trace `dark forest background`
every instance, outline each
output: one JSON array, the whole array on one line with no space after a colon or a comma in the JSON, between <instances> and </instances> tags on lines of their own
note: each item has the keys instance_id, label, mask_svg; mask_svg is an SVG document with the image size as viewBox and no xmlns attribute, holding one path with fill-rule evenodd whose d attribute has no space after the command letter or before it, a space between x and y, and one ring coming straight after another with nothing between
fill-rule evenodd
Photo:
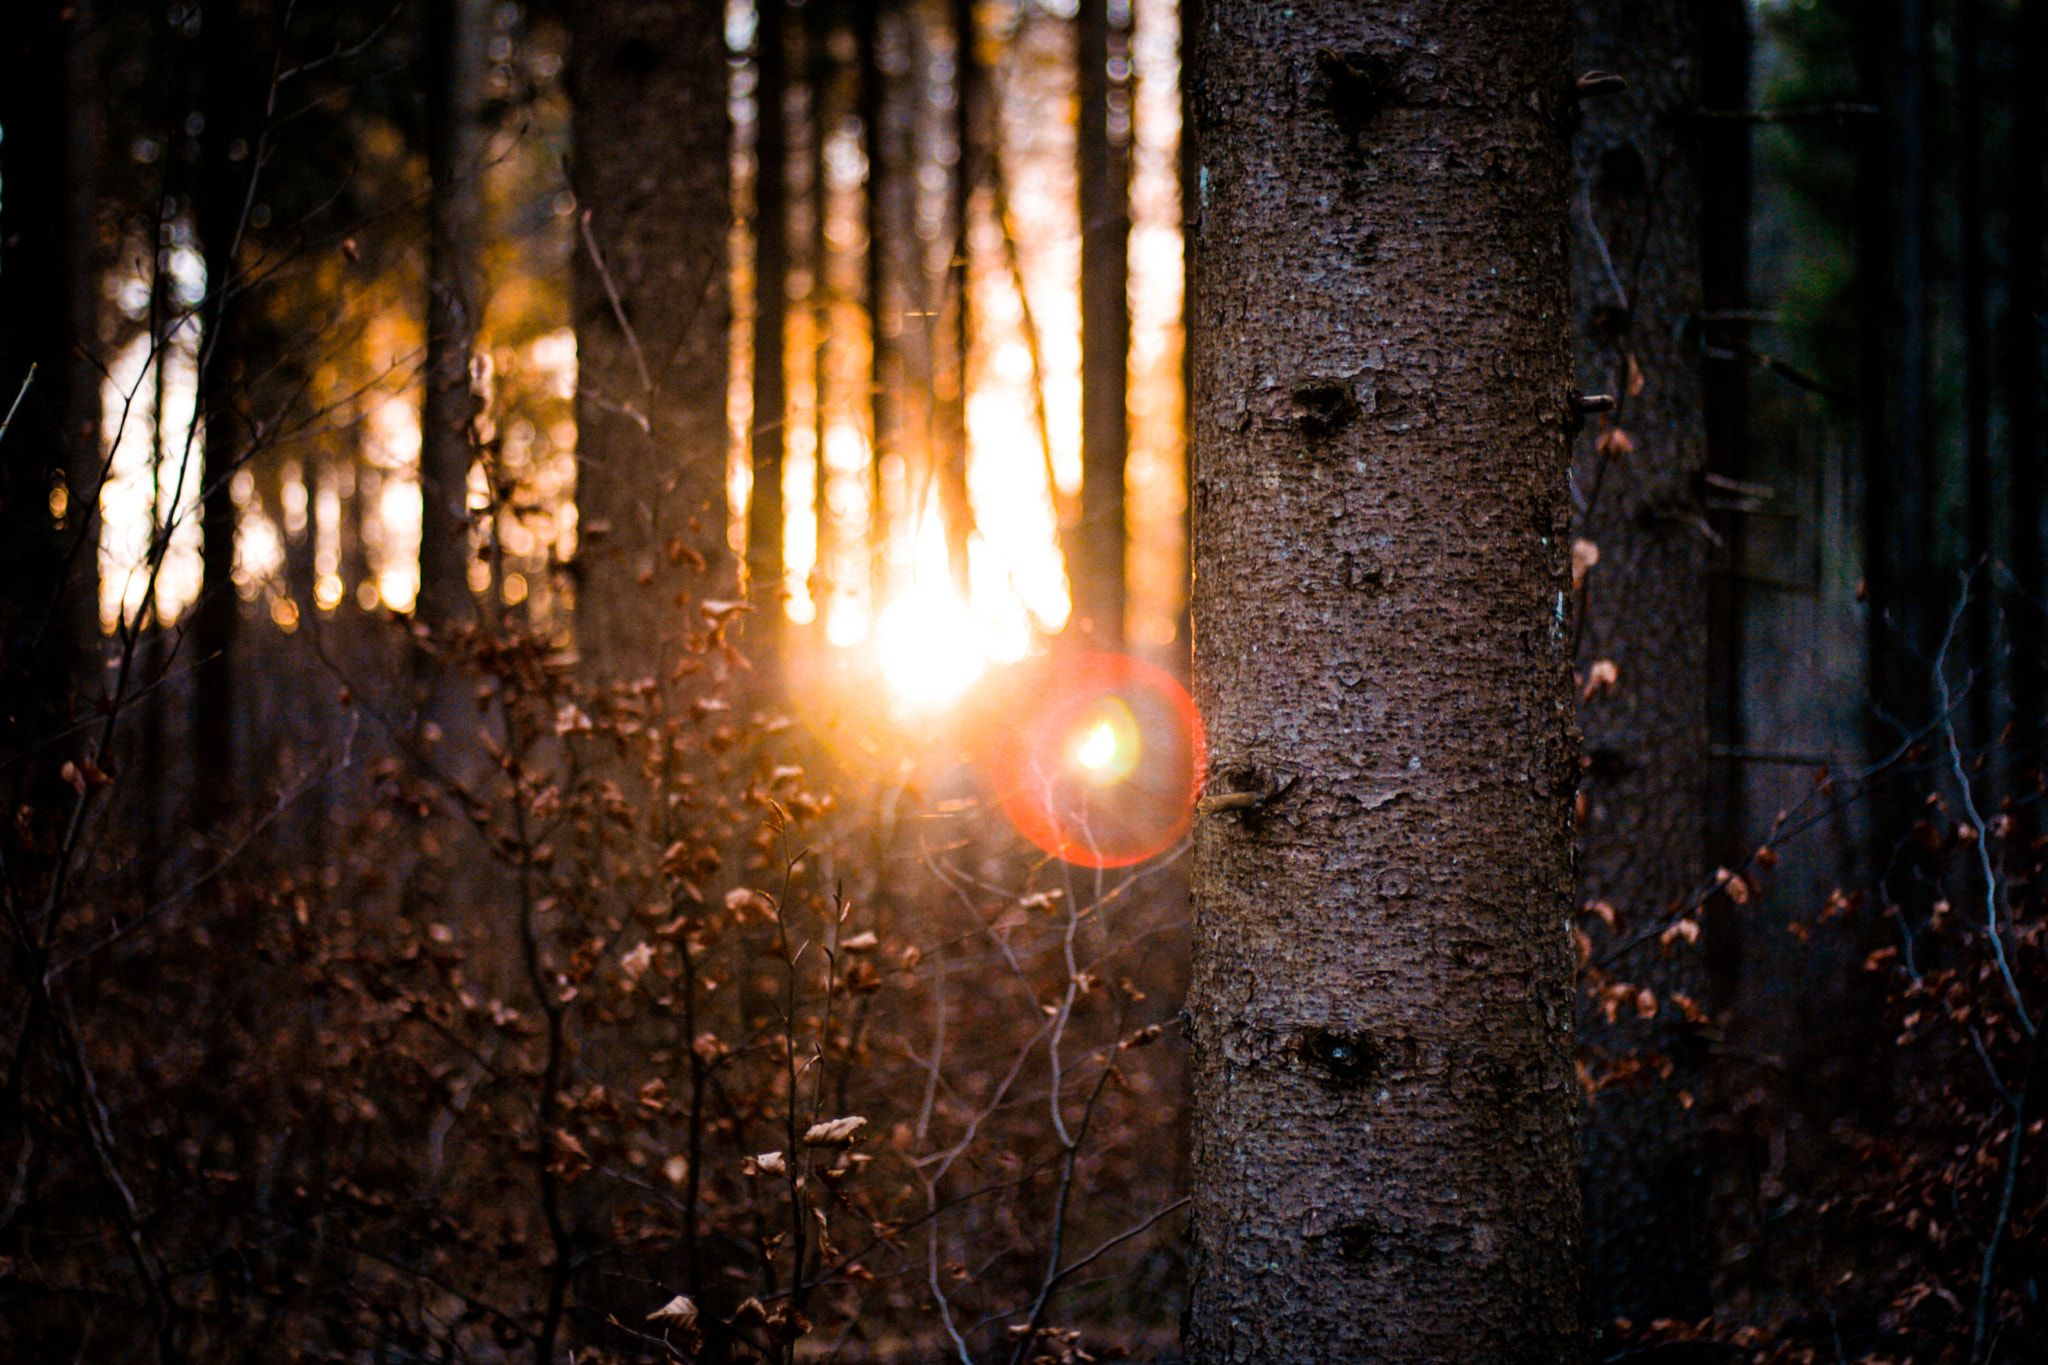
<instances>
[{"instance_id":1,"label":"dark forest background","mask_svg":"<svg viewBox=\"0 0 2048 1365\"><path fill-rule=\"evenodd\" d=\"M1178 60L1199 0L813 0L752 4L35 0L0 35L0 901L0 1342L14 1359L1172 1359L1185 1278L1180 999L1188 966L1183 848L1200 745L1177 683L1187 658L1180 226L1198 211L1199 153L1178 138L1185 100L1224 97ZM1573 559L1580 652L1584 1152L1590 1297L1603 1359L2020 1361L2048 1351L2043 918L2043 156L2048 26L2040 0L1661 0L1580 5L1572 260L1581 381Z\"/></svg>"}]
</instances>

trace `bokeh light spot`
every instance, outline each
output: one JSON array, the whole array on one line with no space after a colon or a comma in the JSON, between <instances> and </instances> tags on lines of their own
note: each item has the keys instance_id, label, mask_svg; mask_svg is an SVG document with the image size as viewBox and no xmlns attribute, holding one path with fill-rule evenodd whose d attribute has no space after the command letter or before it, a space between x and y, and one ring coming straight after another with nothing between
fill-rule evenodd
<instances>
[{"instance_id":1,"label":"bokeh light spot","mask_svg":"<svg viewBox=\"0 0 2048 1365\"><path fill-rule=\"evenodd\" d=\"M1103 722L1087 733L1076 748L1076 761L1083 767L1098 774L1109 767L1115 760L1117 751L1116 736L1113 728L1107 722Z\"/></svg>"},{"instance_id":2,"label":"bokeh light spot","mask_svg":"<svg viewBox=\"0 0 2048 1365\"><path fill-rule=\"evenodd\" d=\"M1202 758L1202 736L1193 704L1180 684L1163 670L1120 656L1096 654L1040 660L1014 671L989 709L981 749L1002 809L1015 828L1035 845L1068 862L1095 868L1123 867L1162 853L1179 841L1189 826Z\"/></svg>"}]
</instances>

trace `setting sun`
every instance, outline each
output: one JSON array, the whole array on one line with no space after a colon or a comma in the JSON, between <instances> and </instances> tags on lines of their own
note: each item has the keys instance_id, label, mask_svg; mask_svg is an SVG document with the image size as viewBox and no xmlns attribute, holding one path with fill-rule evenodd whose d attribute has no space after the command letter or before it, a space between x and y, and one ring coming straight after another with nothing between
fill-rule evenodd
<instances>
[{"instance_id":1,"label":"setting sun","mask_svg":"<svg viewBox=\"0 0 2048 1365\"><path fill-rule=\"evenodd\" d=\"M911 704L936 705L954 700L980 677L987 660L975 641L980 625L949 590L921 584L886 607L876 627L877 650L883 675L897 694Z\"/></svg>"}]
</instances>

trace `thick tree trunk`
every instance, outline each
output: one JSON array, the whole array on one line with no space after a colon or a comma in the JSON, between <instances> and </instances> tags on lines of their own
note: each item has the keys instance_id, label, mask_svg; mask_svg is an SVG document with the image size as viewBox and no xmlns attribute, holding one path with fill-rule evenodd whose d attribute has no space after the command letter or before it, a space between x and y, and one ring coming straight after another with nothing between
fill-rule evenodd
<instances>
[{"instance_id":1,"label":"thick tree trunk","mask_svg":"<svg viewBox=\"0 0 2048 1365\"><path fill-rule=\"evenodd\" d=\"M676 597L728 593L735 588L728 544L726 399L730 318L727 249L730 208L726 59L720 6L668 0L588 0L571 8L570 78L575 122L572 178L584 230L575 261L574 316L578 342L579 517L577 636L587 676L595 680L659 675L664 653L693 621Z\"/></svg>"},{"instance_id":2,"label":"thick tree trunk","mask_svg":"<svg viewBox=\"0 0 2048 1365\"><path fill-rule=\"evenodd\" d=\"M1573 1138L1570 802L1578 767L1568 679L1567 465L1571 375L1563 237L1568 179L1563 129L1571 98L1568 9L1561 4L1426 3L1393 11L1322 0L1287 10L1249 0L1205 0L1201 46L1193 307L1196 687L1210 742L1207 794L1194 845L1195 961L1187 1015L1194 1100L1194 1267L1186 1337L1191 1361L1568 1361L1580 1358L1579 1221Z\"/></svg>"},{"instance_id":3,"label":"thick tree trunk","mask_svg":"<svg viewBox=\"0 0 2048 1365\"><path fill-rule=\"evenodd\" d=\"M425 387L421 425L420 483L422 504L418 620L438 630L468 621L475 611L468 576L471 553L468 484L474 453L471 428L474 416L470 368L484 297L478 275L477 247L484 229L484 130L481 114L491 10L490 0L434 0L428 7L429 73L427 123L429 177Z\"/></svg>"},{"instance_id":4,"label":"thick tree trunk","mask_svg":"<svg viewBox=\"0 0 2048 1365\"><path fill-rule=\"evenodd\" d=\"M1594 693L1579 709L1588 755L1580 880L1582 898L1616 906L1615 942L1657 921L1694 892L1707 865L1707 529L1697 487L1707 459L1697 314L1702 303L1699 176L1700 34L1691 0L1588 0L1578 6L1575 61L1580 70L1619 73L1627 91L1585 101L1575 136L1578 202L1572 221L1573 304L1581 389L1616 396L1617 411L1591 425L1577 443L1575 481L1587 500L1573 533L1598 547L1599 563L1588 572L1578 654L1581 669L1611 660L1619 682ZM1595 1318L1701 1317L1708 1311L1698 1127L1678 1092L1698 1088L1678 1011L1671 1005L1651 1021L1585 1022L1602 1058L1649 1053L1675 1063L1666 1081L1604 1090L1589 1107L1582 1136L1590 1291ZM1656 939L1605 967L1616 978L1669 995L1702 995L1698 958L1668 956Z\"/></svg>"},{"instance_id":5,"label":"thick tree trunk","mask_svg":"<svg viewBox=\"0 0 2048 1365\"><path fill-rule=\"evenodd\" d=\"M1122 651L1126 605L1126 553L1125 488L1128 447L1127 381L1130 332L1128 297L1128 243L1130 227L1127 147L1111 135L1111 27L1108 0L1080 0L1076 14L1077 130L1077 192L1080 223L1081 406L1082 467L1081 518L1070 575L1076 625L1092 648Z\"/></svg>"}]
</instances>

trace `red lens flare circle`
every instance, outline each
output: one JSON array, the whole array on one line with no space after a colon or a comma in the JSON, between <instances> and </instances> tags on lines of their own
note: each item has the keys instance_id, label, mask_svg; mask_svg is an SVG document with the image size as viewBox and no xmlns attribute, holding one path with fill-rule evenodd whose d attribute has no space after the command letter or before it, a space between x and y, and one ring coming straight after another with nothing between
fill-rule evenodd
<instances>
[{"instance_id":1,"label":"red lens flare circle","mask_svg":"<svg viewBox=\"0 0 2048 1365\"><path fill-rule=\"evenodd\" d=\"M1132 865L1172 848L1189 829L1203 756L1203 734L1192 700L1172 675L1122 655L1092 654L1043 661L1018 678L999 715L991 717L985 753L1001 808L1013 826L1036 846L1068 862L1093 869Z\"/></svg>"}]
</instances>

